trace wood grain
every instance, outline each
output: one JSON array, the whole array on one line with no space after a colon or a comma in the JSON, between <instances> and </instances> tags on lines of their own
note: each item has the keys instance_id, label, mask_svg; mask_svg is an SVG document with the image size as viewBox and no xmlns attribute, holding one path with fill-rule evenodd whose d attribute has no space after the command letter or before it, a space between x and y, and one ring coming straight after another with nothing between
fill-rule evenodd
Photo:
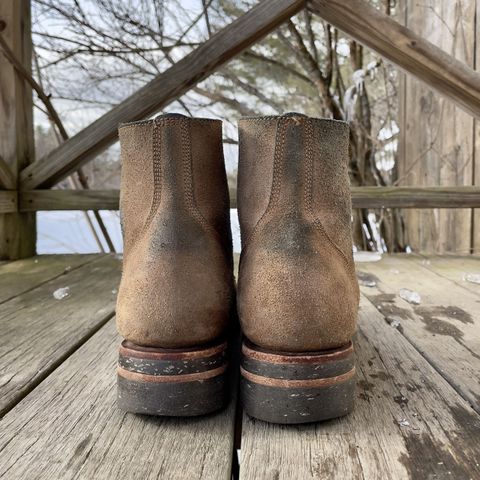
<instances>
[{"instance_id":1,"label":"wood grain","mask_svg":"<svg viewBox=\"0 0 480 480\"><path fill-rule=\"evenodd\" d=\"M386 257L379 262L357 264L363 279L376 282L375 287L363 287L358 333L355 341L358 381L356 408L352 414L341 419L302 427L273 425L243 417L240 472L243 479L373 479L476 478L480 476L480 417L470 406L475 398L474 390L466 391L465 382L475 389L478 384L478 314L479 296L476 284L464 285L458 275L477 272L478 257L432 257L398 255ZM52 263L52 274L59 276L0 305L0 326L5 343L0 342L1 365L8 363L13 369L0 372L1 382L13 371L32 379L34 388L2 418L0 432L0 478L125 479L135 478L196 479L231 479L234 443L235 403L219 414L193 419L154 418L121 413L115 406L115 372L119 339L112 320L92 326L102 315L102 305L113 312L109 280L119 276L114 257L100 258L61 275L62 262ZM29 260L0 264L0 292L3 284L2 270L13 268L11 278L20 286L22 268L44 282L47 262L32 272ZM399 288L414 286L422 294L421 311L397 297ZM75 287L69 300L52 301L52 288L67 284ZM459 329L437 333L445 325ZM21 355L16 355L10 345L17 345ZM438 307L458 307L437 312Z\"/></svg>"},{"instance_id":2,"label":"wood grain","mask_svg":"<svg viewBox=\"0 0 480 480\"><path fill-rule=\"evenodd\" d=\"M114 311L116 295L120 274L120 261L113 256L105 256L28 291L0 305L0 329L2 333L0 340L0 415L9 410L111 317ZM66 287L70 289L69 296L61 300L54 299L53 294L58 288Z\"/></svg>"},{"instance_id":3,"label":"wood grain","mask_svg":"<svg viewBox=\"0 0 480 480\"><path fill-rule=\"evenodd\" d=\"M303 427L281 426L252 420L244 415L243 421L240 478L245 480L262 479L373 479L386 480L438 478L477 478L480 474L479 458L480 450L477 439L480 434L480 418L454 390L395 328L390 327L370 302L363 297L360 311L359 330L355 344L358 376L356 407L352 414L341 419Z\"/></svg>"},{"instance_id":4,"label":"wood grain","mask_svg":"<svg viewBox=\"0 0 480 480\"><path fill-rule=\"evenodd\" d=\"M30 290L44 283L69 272L76 268L99 258L95 255L42 255L25 259L6 263L0 266L0 304L12 298Z\"/></svg>"},{"instance_id":5,"label":"wood grain","mask_svg":"<svg viewBox=\"0 0 480 480\"><path fill-rule=\"evenodd\" d=\"M17 191L0 191L0 214L7 213L11 213L16 212L18 207L17 204ZM1 219L0 222L1 224Z\"/></svg>"},{"instance_id":6,"label":"wood grain","mask_svg":"<svg viewBox=\"0 0 480 480\"><path fill-rule=\"evenodd\" d=\"M62 210L81 210L85 211L94 209L99 210L119 210L119 190L79 190L61 189L51 190L47 189L45 190L38 190L21 192L19 196L20 202L20 207L22 211L39 211Z\"/></svg>"},{"instance_id":7,"label":"wood grain","mask_svg":"<svg viewBox=\"0 0 480 480\"><path fill-rule=\"evenodd\" d=\"M10 167L6 163L4 159L0 156L0 188L7 190L14 190L16 186L15 176L14 176L12 171Z\"/></svg>"},{"instance_id":8,"label":"wood grain","mask_svg":"<svg viewBox=\"0 0 480 480\"><path fill-rule=\"evenodd\" d=\"M285 20L299 11L305 4L304 0L278 0L261 2L241 17L217 33L192 52L65 143L48 155L23 170L20 176L22 190L31 190L39 187L44 188L52 186L115 141L117 137L117 128L120 123L133 121L147 118L179 97L212 73L220 66L273 30Z\"/></svg>"},{"instance_id":9,"label":"wood grain","mask_svg":"<svg viewBox=\"0 0 480 480\"><path fill-rule=\"evenodd\" d=\"M32 93L31 89L16 72L4 55L0 53L0 156L2 160L1 173L3 186L12 190L16 188L19 172L34 161L33 110ZM36 238L35 214L31 213L18 213L16 207L16 193L0 192L0 259L15 259L28 257L35 254ZM1 33L2 37L18 59L27 70L31 70L32 54L30 0L1 0L0 5L0 19L5 26Z\"/></svg>"},{"instance_id":10,"label":"wood grain","mask_svg":"<svg viewBox=\"0 0 480 480\"><path fill-rule=\"evenodd\" d=\"M446 208L450 209L480 206L480 187L431 187L427 188L411 187L353 187L351 191L352 195L352 203L354 208ZM119 190L35 190L31 191L20 192L20 210L25 212L36 211L63 210L89 210L93 209L104 210L118 210L119 204ZM231 191L230 198L230 208L237 208L236 198Z\"/></svg>"},{"instance_id":11,"label":"wood grain","mask_svg":"<svg viewBox=\"0 0 480 480\"><path fill-rule=\"evenodd\" d=\"M473 184L480 185L480 122L478 119L474 119L474 151L473 151L475 162L473 177ZM472 213L472 252L480 255L480 209L475 209ZM480 2L476 1L476 14L475 51L476 55L474 60L476 69L479 70L480 66Z\"/></svg>"},{"instance_id":12,"label":"wood grain","mask_svg":"<svg viewBox=\"0 0 480 480\"><path fill-rule=\"evenodd\" d=\"M393 208L420 208L424 209L435 208L439 208L452 209L470 207L478 207L480 204L480 187L468 186L446 187L418 187L406 186L404 187L354 187L351 189L352 193L352 201L354 208L382 208L386 207Z\"/></svg>"},{"instance_id":13,"label":"wood grain","mask_svg":"<svg viewBox=\"0 0 480 480\"><path fill-rule=\"evenodd\" d=\"M427 268L429 260L409 259L408 255L386 256L379 262L359 264L357 270L376 282L376 287L362 287L362 292L374 303L386 320L396 326L408 340L475 409L480 413L480 319L479 296L462 285L432 271ZM399 292L403 287L419 293L421 297L420 305L412 305L400 297Z\"/></svg>"},{"instance_id":14,"label":"wood grain","mask_svg":"<svg viewBox=\"0 0 480 480\"><path fill-rule=\"evenodd\" d=\"M404 145L398 160L399 176L402 185L432 186L436 185L453 186L470 186L474 184L475 160L479 169L480 162L474 152L474 118L460 108L452 101L439 95L431 88L413 77L407 76L402 101L405 106L401 120L402 126L400 135L406 137L400 140ZM475 39L475 0L427 0L420 2L413 0L406 0L406 26L470 67L474 67ZM455 210L411 210L404 213L408 243L416 252L435 253L453 252L469 253L472 241L472 211L468 209Z\"/></svg>"},{"instance_id":15,"label":"wood grain","mask_svg":"<svg viewBox=\"0 0 480 480\"><path fill-rule=\"evenodd\" d=\"M0 434L0 477L11 478L114 479L164 479L169 480L199 479L211 480L231 478L235 405L231 400L229 407L220 413L197 418L181 419L143 416L120 412L116 405L115 371L120 340L115 331L114 321L111 320L3 419Z\"/></svg>"},{"instance_id":16,"label":"wood grain","mask_svg":"<svg viewBox=\"0 0 480 480\"><path fill-rule=\"evenodd\" d=\"M480 255L451 255L441 255L424 257L419 255L409 256L409 261L415 261L434 273L450 280L460 287L469 290L480 297L480 285L466 280L466 275L480 275Z\"/></svg>"},{"instance_id":17,"label":"wood grain","mask_svg":"<svg viewBox=\"0 0 480 480\"><path fill-rule=\"evenodd\" d=\"M119 190L47 190L22 191L19 196L20 200L20 207L21 211L30 212L36 211L69 210L119 210ZM231 208L236 208L236 198L231 196Z\"/></svg>"},{"instance_id":18,"label":"wood grain","mask_svg":"<svg viewBox=\"0 0 480 480\"><path fill-rule=\"evenodd\" d=\"M468 65L450 55L413 31L401 25L393 19L363 0L309 0L309 7L326 21L338 28L361 43L374 50L399 67L423 81L442 94L452 99L466 111L475 116L480 117L480 74L476 72Z\"/></svg>"}]
</instances>

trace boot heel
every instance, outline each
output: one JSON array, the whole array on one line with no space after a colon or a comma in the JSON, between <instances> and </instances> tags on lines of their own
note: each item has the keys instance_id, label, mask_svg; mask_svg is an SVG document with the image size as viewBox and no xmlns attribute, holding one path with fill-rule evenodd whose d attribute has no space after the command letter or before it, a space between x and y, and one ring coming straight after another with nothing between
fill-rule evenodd
<instances>
[{"instance_id":1,"label":"boot heel","mask_svg":"<svg viewBox=\"0 0 480 480\"><path fill-rule=\"evenodd\" d=\"M270 352L254 345L248 341L244 341L242 348L241 377L241 397L245 411L252 417L272 423L289 424L305 423L329 419L345 415L353 409L355 377L353 346L351 342L343 347L333 350L297 354L286 352Z\"/></svg>"},{"instance_id":2,"label":"boot heel","mask_svg":"<svg viewBox=\"0 0 480 480\"><path fill-rule=\"evenodd\" d=\"M222 408L227 400L227 343L203 348L181 350L144 347L125 341L120 345L117 378L118 406L123 410L135 413L166 416L192 416L206 414Z\"/></svg>"}]
</instances>

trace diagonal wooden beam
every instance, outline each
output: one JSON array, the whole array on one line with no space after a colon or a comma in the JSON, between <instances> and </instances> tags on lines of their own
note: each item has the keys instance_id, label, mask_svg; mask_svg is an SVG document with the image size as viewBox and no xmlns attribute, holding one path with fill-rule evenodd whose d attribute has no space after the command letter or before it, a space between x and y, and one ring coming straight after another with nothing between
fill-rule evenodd
<instances>
[{"instance_id":1,"label":"diagonal wooden beam","mask_svg":"<svg viewBox=\"0 0 480 480\"><path fill-rule=\"evenodd\" d=\"M309 8L325 20L359 42L374 50L397 66L420 79L436 90L455 101L459 106L476 117L480 118L480 75L468 66L405 27L362 0L310 0L308 4Z\"/></svg>"},{"instance_id":2,"label":"diagonal wooden beam","mask_svg":"<svg viewBox=\"0 0 480 480\"><path fill-rule=\"evenodd\" d=\"M14 190L16 188L16 184L15 179L13 173L11 169L0 155L0 189L10 190Z\"/></svg>"},{"instance_id":3,"label":"diagonal wooden beam","mask_svg":"<svg viewBox=\"0 0 480 480\"><path fill-rule=\"evenodd\" d=\"M47 188L58 182L116 140L119 123L144 119L172 102L215 71L220 66L270 32L287 19L305 7L305 0L264 0L241 17L220 31L188 55L96 121L46 156L23 170L20 175L20 189L31 190L37 188Z\"/></svg>"}]
</instances>

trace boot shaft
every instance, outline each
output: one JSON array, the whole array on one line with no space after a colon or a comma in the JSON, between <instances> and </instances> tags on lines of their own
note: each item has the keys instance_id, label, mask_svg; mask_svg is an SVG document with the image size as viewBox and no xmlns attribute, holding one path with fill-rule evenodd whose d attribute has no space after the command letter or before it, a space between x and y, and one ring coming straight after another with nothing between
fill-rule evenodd
<instances>
[{"instance_id":1,"label":"boot shaft","mask_svg":"<svg viewBox=\"0 0 480 480\"><path fill-rule=\"evenodd\" d=\"M351 204L349 187L348 166L349 129L347 123L325 119L314 119L298 114L289 114L284 116L274 117L245 118L239 121L239 149L238 204L243 246L247 244L261 218L266 216L288 218L291 224L307 220L320 222L330 238L349 258L352 250L351 233Z\"/></svg>"},{"instance_id":2,"label":"boot shaft","mask_svg":"<svg viewBox=\"0 0 480 480\"><path fill-rule=\"evenodd\" d=\"M217 120L187 118L182 115L157 116L154 120L123 125L119 130L122 166L121 183L120 208L124 233L124 250L126 255L134 242L145 233L151 223L159 213L174 212L169 224L163 226L182 236L175 219L186 218L218 233L225 251L228 252L231 241L229 222L229 205L228 188L224 164L222 142L222 122Z\"/></svg>"},{"instance_id":3,"label":"boot shaft","mask_svg":"<svg viewBox=\"0 0 480 480\"><path fill-rule=\"evenodd\" d=\"M121 145L122 175L120 206L124 238L123 270L117 304L117 325L122 337L137 345L166 348L181 348L207 344L225 335L233 296L232 248L230 228L228 188L223 158L221 127L221 121L188 118L180 115L166 115L151 121L123 125L119 132Z\"/></svg>"},{"instance_id":4,"label":"boot shaft","mask_svg":"<svg viewBox=\"0 0 480 480\"><path fill-rule=\"evenodd\" d=\"M349 132L347 123L330 120L313 119L297 114L290 114L286 116L242 119L239 123L239 143L238 205L242 240L242 250L237 298L238 309L243 331L249 340L260 347L274 351L303 352L343 347L349 342L355 330L359 295L353 261L351 230L351 206L347 165Z\"/></svg>"}]
</instances>

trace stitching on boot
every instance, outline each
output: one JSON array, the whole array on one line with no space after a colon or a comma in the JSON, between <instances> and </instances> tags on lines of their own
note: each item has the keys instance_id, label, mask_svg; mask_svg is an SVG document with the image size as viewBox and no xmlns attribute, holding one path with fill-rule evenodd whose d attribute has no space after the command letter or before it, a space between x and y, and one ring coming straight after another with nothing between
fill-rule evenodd
<instances>
[{"instance_id":1,"label":"stitching on boot","mask_svg":"<svg viewBox=\"0 0 480 480\"><path fill-rule=\"evenodd\" d=\"M157 122L153 122L152 127L152 160L153 180L154 188L150 210L144 225L143 230L144 231L148 228L161 202L161 187L163 170L161 166L161 133Z\"/></svg>"},{"instance_id":2,"label":"stitching on boot","mask_svg":"<svg viewBox=\"0 0 480 480\"><path fill-rule=\"evenodd\" d=\"M153 119L136 121L123 123L117 129L127 129L134 128L138 126L142 126L150 124L166 122L175 123L175 122L179 123L183 121L183 120L187 120L192 122L205 123L217 123L221 121L217 119L201 118L197 118L187 117L185 118L155 118Z\"/></svg>"},{"instance_id":3,"label":"stitching on boot","mask_svg":"<svg viewBox=\"0 0 480 480\"><path fill-rule=\"evenodd\" d=\"M191 144L191 123L186 119L178 119L181 123L183 158L183 175L186 203L187 211L189 211L197 222L216 237L217 241L222 244L221 233L208 222L198 207L194 194L193 162Z\"/></svg>"},{"instance_id":4,"label":"stitching on boot","mask_svg":"<svg viewBox=\"0 0 480 480\"><path fill-rule=\"evenodd\" d=\"M315 214L313 207L313 173L314 168L313 157L313 142L314 130L311 120L306 123L306 154L308 165L306 172L306 184L309 185L305 189L305 200L307 211L313 220L313 224L322 235L337 251L341 256L344 262L349 269L352 269L353 265L341 248L334 242L325 229L320 219Z\"/></svg>"},{"instance_id":5,"label":"stitching on boot","mask_svg":"<svg viewBox=\"0 0 480 480\"><path fill-rule=\"evenodd\" d=\"M191 144L191 135L190 126L186 121L182 121L180 126L181 130L183 156L183 178L187 211L189 211L196 220L204 227L209 230L212 230L205 218L199 210L194 198L193 187L193 164Z\"/></svg>"},{"instance_id":6,"label":"stitching on boot","mask_svg":"<svg viewBox=\"0 0 480 480\"><path fill-rule=\"evenodd\" d=\"M282 166L279 159L283 157L286 133L286 123L289 119L282 118L278 118L277 122L274 157L272 185L268 204L264 212L256 224L251 233L245 242L243 249L246 253L247 248L251 243L257 234L260 227L265 221L275 205L276 200L277 201L280 188L280 181Z\"/></svg>"}]
</instances>

